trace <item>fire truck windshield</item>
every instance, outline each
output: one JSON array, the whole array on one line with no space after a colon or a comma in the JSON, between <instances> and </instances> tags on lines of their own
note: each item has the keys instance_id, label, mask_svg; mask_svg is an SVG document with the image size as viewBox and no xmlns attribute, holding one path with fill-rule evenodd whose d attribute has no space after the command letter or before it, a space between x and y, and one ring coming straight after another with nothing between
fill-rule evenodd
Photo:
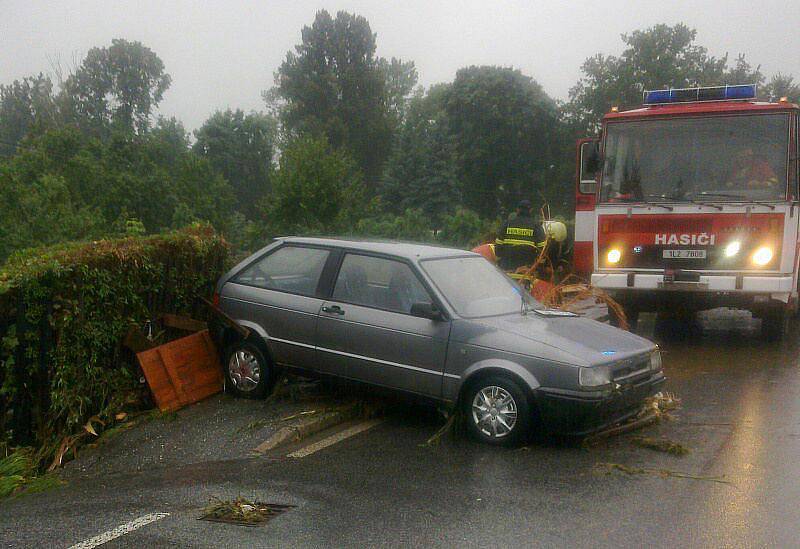
<instances>
[{"instance_id":1,"label":"fire truck windshield","mask_svg":"<svg viewBox=\"0 0 800 549\"><path fill-rule=\"evenodd\" d=\"M786 195L788 156L789 121L788 114L748 115L658 119L608 123L606 132L600 200L605 202L758 201L784 200Z\"/></svg>"}]
</instances>

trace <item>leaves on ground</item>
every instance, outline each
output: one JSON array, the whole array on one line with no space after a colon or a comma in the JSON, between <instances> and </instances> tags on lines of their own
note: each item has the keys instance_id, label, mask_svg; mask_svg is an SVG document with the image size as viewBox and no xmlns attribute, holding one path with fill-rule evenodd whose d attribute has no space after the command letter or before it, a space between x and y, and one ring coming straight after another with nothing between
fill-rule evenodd
<instances>
[{"instance_id":1,"label":"leaves on ground","mask_svg":"<svg viewBox=\"0 0 800 549\"><path fill-rule=\"evenodd\" d=\"M211 503L203 510L203 514L200 518L204 520L220 521L252 525L259 524L265 522L274 516L294 506L290 505L282 505L266 504L259 502L250 501L242 497L239 497L233 500L224 500L216 498L212 498Z\"/></svg>"},{"instance_id":2,"label":"leaves on ground","mask_svg":"<svg viewBox=\"0 0 800 549\"><path fill-rule=\"evenodd\" d=\"M666 453L677 456L683 456L689 453L690 449L677 442L665 438L661 438L638 436L640 437L632 437L631 440L634 444L640 447Z\"/></svg>"}]
</instances>

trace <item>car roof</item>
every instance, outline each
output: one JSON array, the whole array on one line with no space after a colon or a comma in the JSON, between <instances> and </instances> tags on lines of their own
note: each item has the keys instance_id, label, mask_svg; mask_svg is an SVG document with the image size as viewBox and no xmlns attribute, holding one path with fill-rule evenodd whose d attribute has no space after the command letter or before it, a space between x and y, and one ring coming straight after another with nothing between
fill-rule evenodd
<instances>
[{"instance_id":1,"label":"car roof","mask_svg":"<svg viewBox=\"0 0 800 549\"><path fill-rule=\"evenodd\" d=\"M314 245L320 245L378 253L393 255L415 260L473 255L480 257L477 253L466 251L461 249L408 242L386 240L349 238L306 237L288 236L275 239L287 243Z\"/></svg>"}]
</instances>

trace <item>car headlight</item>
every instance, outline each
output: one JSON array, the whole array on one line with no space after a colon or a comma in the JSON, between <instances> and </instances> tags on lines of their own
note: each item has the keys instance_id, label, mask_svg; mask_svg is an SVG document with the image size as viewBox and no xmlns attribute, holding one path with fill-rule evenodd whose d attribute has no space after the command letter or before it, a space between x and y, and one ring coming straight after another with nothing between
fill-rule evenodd
<instances>
[{"instance_id":1,"label":"car headlight","mask_svg":"<svg viewBox=\"0 0 800 549\"><path fill-rule=\"evenodd\" d=\"M579 371L579 382L582 387L587 387L596 388L611 384L610 372L608 368L603 366L597 366L595 367L581 367Z\"/></svg>"},{"instance_id":2,"label":"car headlight","mask_svg":"<svg viewBox=\"0 0 800 549\"><path fill-rule=\"evenodd\" d=\"M729 258L734 256L738 254L741 248L741 245L740 241L732 241L728 243L724 250L724 255Z\"/></svg>"},{"instance_id":3,"label":"car headlight","mask_svg":"<svg viewBox=\"0 0 800 549\"><path fill-rule=\"evenodd\" d=\"M621 252L618 248L614 248L609 251L607 255L607 259L609 264L615 264L619 262L621 258Z\"/></svg>"},{"instance_id":4,"label":"car headlight","mask_svg":"<svg viewBox=\"0 0 800 549\"><path fill-rule=\"evenodd\" d=\"M772 260L773 256L773 252L771 248L767 246L762 246L756 250L752 257L752 262L759 266L763 266L767 264Z\"/></svg>"},{"instance_id":5,"label":"car headlight","mask_svg":"<svg viewBox=\"0 0 800 549\"><path fill-rule=\"evenodd\" d=\"M662 362L660 350L656 349L655 351L651 353L650 358L650 370L656 372L662 370Z\"/></svg>"}]
</instances>

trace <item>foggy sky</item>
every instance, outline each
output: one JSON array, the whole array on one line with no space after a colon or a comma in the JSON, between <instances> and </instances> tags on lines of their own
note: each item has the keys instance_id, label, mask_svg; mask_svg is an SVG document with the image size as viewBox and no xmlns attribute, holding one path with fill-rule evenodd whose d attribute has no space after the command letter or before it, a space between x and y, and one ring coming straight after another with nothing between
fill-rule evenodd
<instances>
[{"instance_id":1,"label":"foggy sky","mask_svg":"<svg viewBox=\"0 0 800 549\"><path fill-rule=\"evenodd\" d=\"M452 80L458 68L474 64L493 64L518 68L538 81L552 97L566 100L569 88L579 79L582 60L596 53L620 54L623 47L619 34L661 23L683 22L698 30L698 43L707 47L712 55L745 53L752 64L760 64L767 77L776 72L791 73L800 81L800 1L723 1L687 0L637 1L599 0L584 2L415 0L387 1L263 0L259 2L234 1L202 2L166 0L145 2L0 0L0 84L41 72L52 73L50 59L58 59L66 66L82 59L91 46L109 46L113 37L140 41L160 55L174 81L161 105L160 114L179 117L190 131L197 127L216 109L264 110L261 91L273 85L273 75L289 49L299 42L301 26L311 24L318 9L324 8L333 14L342 9L365 16L377 34L378 55L415 61L423 85Z\"/></svg>"}]
</instances>

